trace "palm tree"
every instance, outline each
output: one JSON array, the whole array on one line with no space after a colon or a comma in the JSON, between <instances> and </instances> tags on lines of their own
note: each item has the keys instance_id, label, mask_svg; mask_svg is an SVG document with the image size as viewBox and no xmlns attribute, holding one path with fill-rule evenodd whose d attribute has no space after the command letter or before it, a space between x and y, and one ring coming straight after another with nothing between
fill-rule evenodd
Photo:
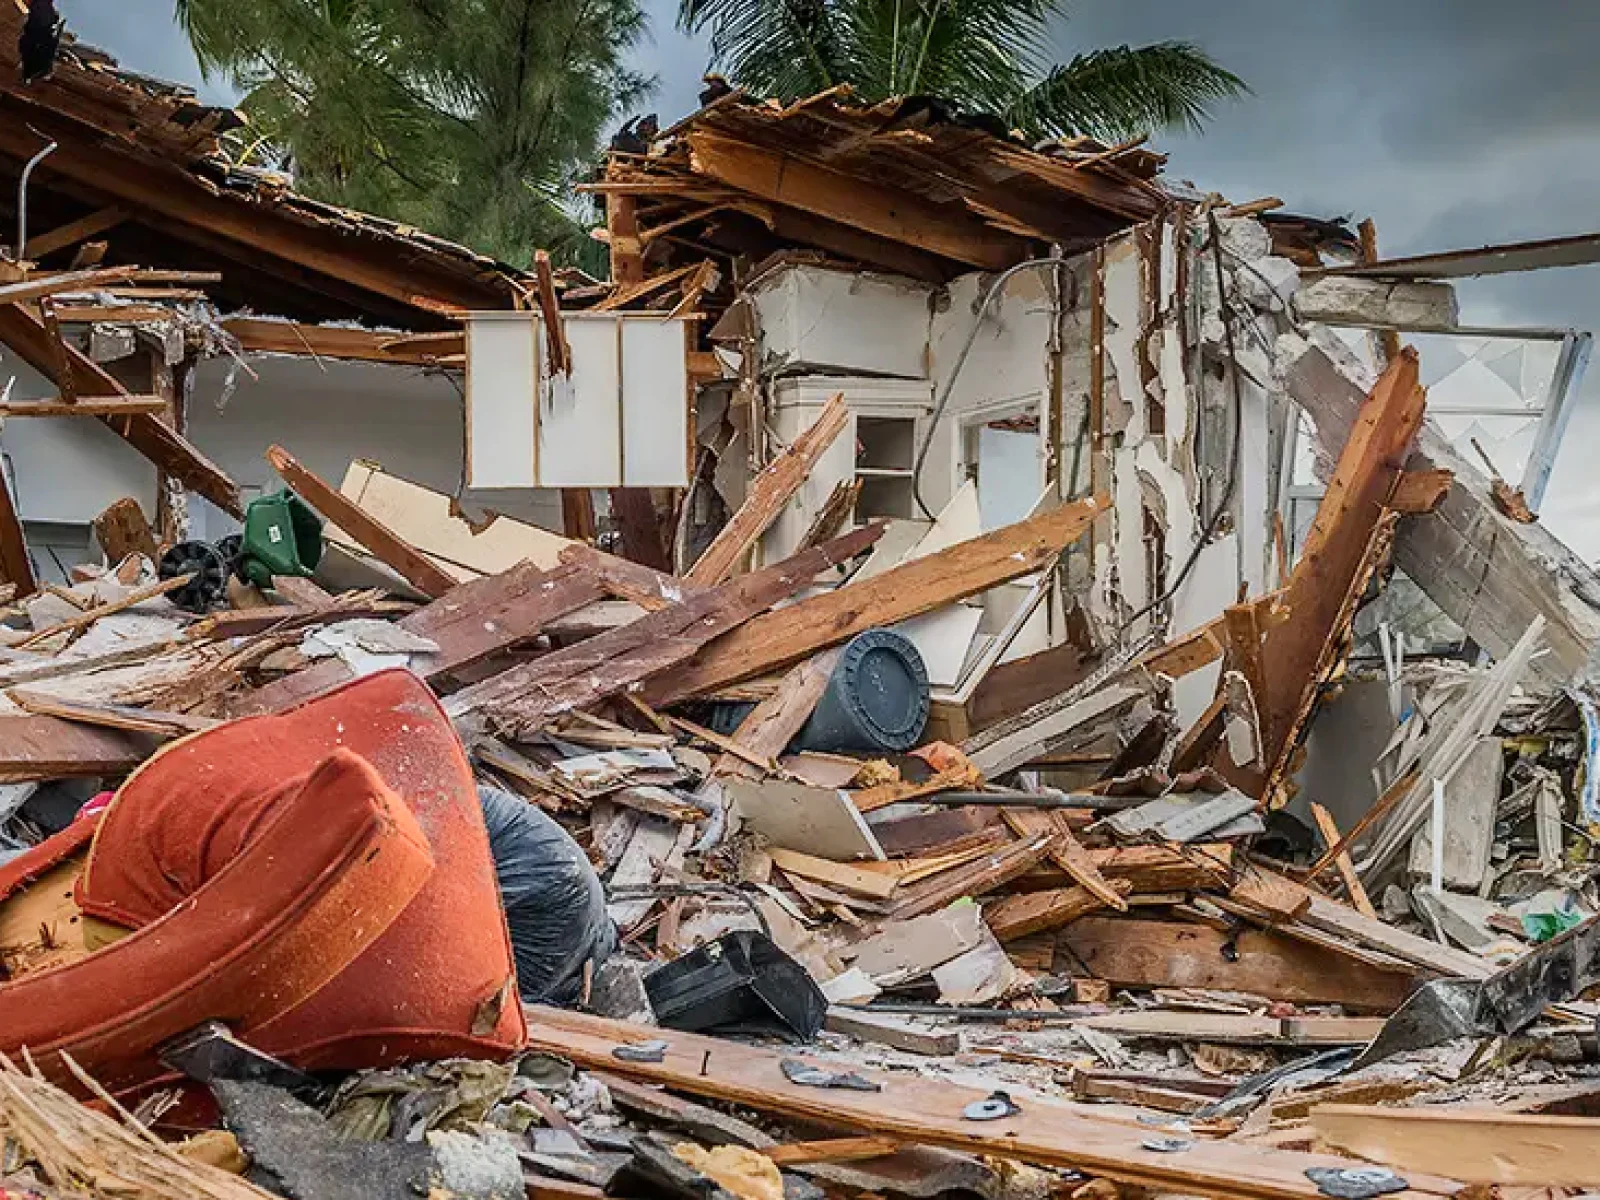
<instances>
[{"instance_id":1,"label":"palm tree","mask_svg":"<svg viewBox=\"0 0 1600 1200\"><path fill-rule=\"evenodd\" d=\"M686 32L710 32L712 65L751 90L792 101L842 83L867 102L903 95L936 95L970 112L994 114L1031 137L1057 137L1079 132L1116 142L1160 127L1198 129L1209 116L1211 103L1248 92L1247 84L1192 45L1174 40L1137 48L1125 46L1086 52L1063 64L1051 64L1049 25L1064 14L1065 0L680 0L679 23Z\"/></svg>"},{"instance_id":2,"label":"palm tree","mask_svg":"<svg viewBox=\"0 0 1600 1200\"><path fill-rule=\"evenodd\" d=\"M650 84L625 64L645 28L638 0L176 0L176 12L206 74L224 76L243 93L243 109L251 120L245 154L292 172L297 189L314 197L400 220L520 265L527 263L535 246L566 250L570 258L589 245L570 205L570 182L598 155L603 134L615 115L642 98Z\"/></svg>"}]
</instances>

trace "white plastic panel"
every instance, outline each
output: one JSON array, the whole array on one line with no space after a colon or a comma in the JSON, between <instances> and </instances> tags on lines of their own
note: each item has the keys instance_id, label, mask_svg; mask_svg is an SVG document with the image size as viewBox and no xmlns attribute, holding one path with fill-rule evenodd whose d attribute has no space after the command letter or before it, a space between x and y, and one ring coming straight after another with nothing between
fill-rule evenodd
<instances>
[{"instance_id":1,"label":"white plastic panel","mask_svg":"<svg viewBox=\"0 0 1600 1200\"><path fill-rule=\"evenodd\" d=\"M536 415L535 400L538 393L538 340L527 321L512 313L512 319L472 319L467 326L468 480L476 488L529 488L538 486L535 470Z\"/></svg>"},{"instance_id":2,"label":"white plastic panel","mask_svg":"<svg viewBox=\"0 0 1600 1200\"><path fill-rule=\"evenodd\" d=\"M622 323L623 394L627 408L627 418L622 424L624 476L630 486L676 487L685 485L689 454L686 425L688 386L685 332L682 323L651 320L630 320Z\"/></svg>"},{"instance_id":3,"label":"white plastic panel","mask_svg":"<svg viewBox=\"0 0 1600 1200\"><path fill-rule=\"evenodd\" d=\"M610 487L622 484L622 384L619 348L619 322L599 319L565 321L572 362L571 374L548 379L547 400L540 413L539 463L538 472L543 487Z\"/></svg>"}]
</instances>

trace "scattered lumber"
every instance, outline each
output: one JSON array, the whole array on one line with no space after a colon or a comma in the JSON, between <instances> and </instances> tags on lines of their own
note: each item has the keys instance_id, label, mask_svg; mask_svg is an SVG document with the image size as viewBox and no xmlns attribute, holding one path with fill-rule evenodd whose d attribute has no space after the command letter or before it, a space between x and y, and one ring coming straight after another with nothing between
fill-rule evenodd
<instances>
[{"instance_id":1,"label":"scattered lumber","mask_svg":"<svg viewBox=\"0 0 1600 1200\"><path fill-rule=\"evenodd\" d=\"M1082 886L1074 886L1010 895L984 906L984 919L995 936L1003 943L1043 931L1054 929L1106 906L1099 895ZM1120 899L1133 889L1128 880L1118 880L1108 886Z\"/></svg>"},{"instance_id":2,"label":"scattered lumber","mask_svg":"<svg viewBox=\"0 0 1600 1200\"><path fill-rule=\"evenodd\" d=\"M150 744L143 738L46 716L24 715L0 715L0 783L119 775L133 769L149 754Z\"/></svg>"},{"instance_id":3,"label":"scattered lumber","mask_svg":"<svg viewBox=\"0 0 1600 1200\"><path fill-rule=\"evenodd\" d=\"M149 709L117 704L95 704L49 695L23 688L12 688L6 694L26 711L37 715L54 717L89 725L135 733L151 734L163 738L173 738L212 727L217 721L185 714L160 712Z\"/></svg>"},{"instance_id":4,"label":"scattered lumber","mask_svg":"<svg viewBox=\"0 0 1600 1200\"><path fill-rule=\"evenodd\" d=\"M645 692L647 698L657 706L783 668L816 651L846 641L866 629L892 624L974 595L1000 583L1032 573L1083 534L1108 501L1101 497L1072 504L896 567L859 584L852 584L747 622Z\"/></svg>"},{"instance_id":5,"label":"scattered lumber","mask_svg":"<svg viewBox=\"0 0 1600 1200\"><path fill-rule=\"evenodd\" d=\"M134 589L120 599L86 610L62 622L36 631L15 645L20 650L50 640L62 634L72 634L86 628L102 618L124 610L187 585L194 577L186 574Z\"/></svg>"},{"instance_id":6,"label":"scattered lumber","mask_svg":"<svg viewBox=\"0 0 1600 1200\"><path fill-rule=\"evenodd\" d=\"M1122 987L1227 989L1302 1003L1337 1003L1359 1012L1390 1012L1404 1000L1417 981L1414 973L1381 970L1353 960L1335 958L1274 931L1246 929L1231 935L1200 925L1168 921L1115 919L1087 915L1060 929L1056 944L1096 977Z\"/></svg>"},{"instance_id":7,"label":"scattered lumber","mask_svg":"<svg viewBox=\"0 0 1600 1200\"><path fill-rule=\"evenodd\" d=\"M873 1136L864 1136L792 1143L771 1147L763 1152L775 1165L782 1167L816 1163L856 1161L881 1157L893 1153L900 1144L898 1139Z\"/></svg>"},{"instance_id":8,"label":"scattered lumber","mask_svg":"<svg viewBox=\"0 0 1600 1200\"><path fill-rule=\"evenodd\" d=\"M1417 351L1407 346L1391 364L1361 408L1280 602L1290 617L1268 627L1259 647L1262 688L1256 692L1256 706L1265 742L1269 797L1288 775L1291 755L1302 737L1320 687L1343 656L1349 620L1374 568L1375 538L1387 548L1384 511L1401 478L1410 449L1422 424L1426 394L1420 383Z\"/></svg>"},{"instance_id":9,"label":"scattered lumber","mask_svg":"<svg viewBox=\"0 0 1600 1200\"><path fill-rule=\"evenodd\" d=\"M961 1048L960 1034L950 1030L934 1030L915 1025L902 1018L834 1005L829 1007L824 1024L826 1030L907 1052L935 1057L956 1054Z\"/></svg>"},{"instance_id":10,"label":"scattered lumber","mask_svg":"<svg viewBox=\"0 0 1600 1200\"><path fill-rule=\"evenodd\" d=\"M1124 1038L1272 1046L1337 1046L1365 1044L1375 1037L1384 1023L1384 1017L1276 1017L1241 1014L1156 1009L1102 1014L1084 1017L1082 1025Z\"/></svg>"},{"instance_id":11,"label":"scattered lumber","mask_svg":"<svg viewBox=\"0 0 1600 1200\"><path fill-rule=\"evenodd\" d=\"M1318 1136L1331 1146L1377 1162L1389 1164L1403 1173L1432 1171L1447 1163L1452 1175L1470 1183L1529 1187L1564 1186L1582 1187L1593 1184L1600 1159L1600 1120L1592 1118L1504 1113L1491 1108L1449 1107L1384 1108L1343 1104L1325 1104L1310 1108L1310 1120Z\"/></svg>"},{"instance_id":12,"label":"scattered lumber","mask_svg":"<svg viewBox=\"0 0 1600 1200\"><path fill-rule=\"evenodd\" d=\"M453 588L456 581L396 534L298 462L282 447L274 445L268 449L266 456L273 468L298 495L325 517L356 539L369 551L427 596L437 599Z\"/></svg>"},{"instance_id":13,"label":"scattered lumber","mask_svg":"<svg viewBox=\"0 0 1600 1200\"><path fill-rule=\"evenodd\" d=\"M656 1036L651 1029L555 1009L529 1007L532 1047L565 1056L584 1067L660 1084L688 1094L741 1104L772 1114L819 1121L843 1129L1072 1168L1118 1182L1184 1193L1256 1200L1311 1200L1321 1194L1304 1172L1307 1167L1347 1165L1347 1159L1196 1140L1183 1154L1166 1154L1144 1147L1149 1134L1139 1126L1083 1115L1066 1107L1022 1102L1022 1111L999 1123L973 1122L960 1114L984 1092L925 1078L857 1071L882 1089L871 1092L810 1088L787 1081L779 1067L779 1059L799 1056L691 1034L672 1033L661 1063L621 1062L611 1053L616 1046ZM1418 1173L1408 1176L1410 1195L1458 1196L1463 1185Z\"/></svg>"},{"instance_id":14,"label":"scattered lumber","mask_svg":"<svg viewBox=\"0 0 1600 1200\"><path fill-rule=\"evenodd\" d=\"M886 899L894 893L898 885L896 878L861 868L791 850L775 847L768 850L774 866L787 873L817 882L850 894L878 900Z\"/></svg>"},{"instance_id":15,"label":"scattered lumber","mask_svg":"<svg viewBox=\"0 0 1600 1200\"><path fill-rule=\"evenodd\" d=\"M819 459L831 447L850 421L850 411L842 393L836 393L822 408L813 423L750 481L744 502L684 576L689 583L709 587L729 577L744 556L777 517L785 504L796 494Z\"/></svg>"},{"instance_id":16,"label":"scattered lumber","mask_svg":"<svg viewBox=\"0 0 1600 1200\"><path fill-rule=\"evenodd\" d=\"M1333 860L1351 903L1363 916L1376 920L1378 916L1356 871L1347 850L1337 850L1343 840L1334 818L1323 805L1311 801L1309 809L1330 853L1336 850Z\"/></svg>"},{"instance_id":17,"label":"scattered lumber","mask_svg":"<svg viewBox=\"0 0 1600 1200\"><path fill-rule=\"evenodd\" d=\"M598 636L453 694L446 707L454 718L492 709L493 721L507 731L535 728L556 712L583 707L640 682L685 660L707 642L751 622L750 618L804 588L823 570L859 555L881 536L882 526L869 526L770 567L646 616L627 626Z\"/></svg>"}]
</instances>

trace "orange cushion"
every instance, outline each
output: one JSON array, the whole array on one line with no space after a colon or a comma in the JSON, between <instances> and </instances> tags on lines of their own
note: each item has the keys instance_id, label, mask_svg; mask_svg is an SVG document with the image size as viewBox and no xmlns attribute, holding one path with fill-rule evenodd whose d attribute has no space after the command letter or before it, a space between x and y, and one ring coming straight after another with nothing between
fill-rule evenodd
<instances>
[{"instance_id":1,"label":"orange cushion","mask_svg":"<svg viewBox=\"0 0 1600 1200\"><path fill-rule=\"evenodd\" d=\"M168 745L140 767L118 792L99 827L79 889L84 911L126 924L148 924L236 855L304 776L339 747L361 756L411 809L429 842L436 866L426 885L393 925L340 975L306 1002L254 1032L253 1043L308 1067L354 1069L413 1058L510 1053L522 1047L527 1031L515 994L514 968L488 841L467 756L430 688L407 670L391 670L355 680L285 712L233 721Z\"/></svg>"}]
</instances>

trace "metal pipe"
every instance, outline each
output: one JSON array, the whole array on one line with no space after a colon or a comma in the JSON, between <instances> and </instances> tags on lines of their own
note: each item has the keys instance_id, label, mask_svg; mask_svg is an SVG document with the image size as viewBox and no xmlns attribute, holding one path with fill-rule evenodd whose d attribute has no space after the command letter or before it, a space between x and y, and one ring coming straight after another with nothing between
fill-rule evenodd
<instances>
[{"instance_id":1,"label":"metal pipe","mask_svg":"<svg viewBox=\"0 0 1600 1200\"><path fill-rule=\"evenodd\" d=\"M936 517L923 499L920 489L920 479L935 432L952 395L957 381L974 346L991 303L1012 277L1025 270L1043 267L1059 267L1065 260L1057 250L1050 257L1023 261L1005 270L991 284L980 302L974 321L931 415L914 461L912 479L913 496L918 507L930 521ZM1059 294L1051 301L1058 310L1061 303Z\"/></svg>"},{"instance_id":2,"label":"metal pipe","mask_svg":"<svg viewBox=\"0 0 1600 1200\"><path fill-rule=\"evenodd\" d=\"M21 173L18 188L18 227L15 256L18 261L23 260L27 239L27 204L28 190L31 174L39 163L58 148L58 142L51 140L28 161Z\"/></svg>"}]
</instances>

